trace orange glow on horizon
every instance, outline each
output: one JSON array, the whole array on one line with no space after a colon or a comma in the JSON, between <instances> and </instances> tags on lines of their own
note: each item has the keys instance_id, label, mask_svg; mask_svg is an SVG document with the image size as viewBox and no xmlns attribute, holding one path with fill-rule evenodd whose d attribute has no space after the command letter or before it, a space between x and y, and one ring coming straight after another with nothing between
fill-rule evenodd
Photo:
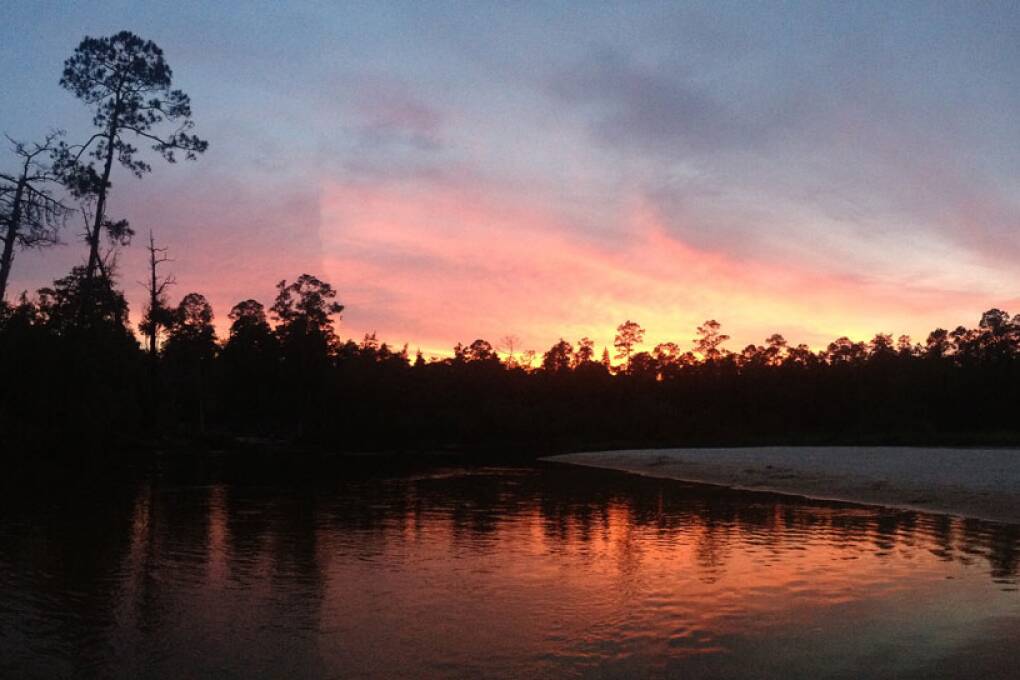
<instances>
[{"instance_id":1,"label":"orange glow on horizon","mask_svg":"<svg viewBox=\"0 0 1020 680\"><path fill-rule=\"evenodd\" d=\"M731 339L725 347L738 353L747 343L761 344L770 333L781 332L792 345L803 343L817 350L841 336L866 341L879 332L912 335L916 343L951 317L971 326L989 303L983 296L823 271L808 265L741 258L695 248L669 233L662 220L645 202L635 199L625 214L616 216L628 235L623 247L608 247L564 216L543 208L541 201L463 186L430 184L383 186L328 184L321 189L323 274L337 286L347 307L343 335L370 332L398 347L408 340L411 355L420 347L427 356L451 356L453 345L483 338L498 348L502 336L518 335L521 349L534 349L539 355L561 337L573 343L586 336L595 340L597 356L611 346L617 325L630 318L647 329L641 351L670 340L689 350L696 327L708 318L717 319Z\"/></svg>"}]
</instances>

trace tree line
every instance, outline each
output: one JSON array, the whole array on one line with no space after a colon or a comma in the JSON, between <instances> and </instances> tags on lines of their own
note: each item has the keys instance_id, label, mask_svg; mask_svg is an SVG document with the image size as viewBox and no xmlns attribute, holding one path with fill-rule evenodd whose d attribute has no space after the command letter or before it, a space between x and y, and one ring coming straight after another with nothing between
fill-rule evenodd
<instances>
[{"instance_id":1,"label":"tree line","mask_svg":"<svg viewBox=\"0 0 1020 680\"><path fill-rule=\"evenodd\" d=\"M457 345L450 357L429 359L366 334L360 341L339 339L336 326L343 308L332 285L308 274L279 284L271 306L249 298L230 309L227 337L217 338L213 309L203 294L189 293L148 327L153 341L143 348L129 325L123 295L106 288L86 326L79 322L85 272L78 271L0 311L0 354L6 363L0 398L4 439L25 446L99 447L154 438L249 437L312 443L339 450L514 449L539 452L589 447L811 443L1014 443L1020 439L1015 416L1020 390L1020 319L997 309L984 313L976 327L932 331L923 343L879 333L869 343L840 338L819 351L789 343L778 333L738 351L728 351L719 323L711 320L699 326L689 351L670 341L642 350L643 328L630 320L617 327L614 362L587 337L574 343L561 339L532 362L531 353L497 349L484 339Z\"/></svg>"},{"instance_id":2,"label":"tree line","mask_svg":"<svg viewBox=\"0 0 1020 680\"><path fill-rule=\"evenodd\" d=\"M724 347L729 338L714 319L699 326L690 349L669 341L644 349L644 328L629 319L617 328L612 355L588 338L560 340L541 355L520 351L515 337L502 339L499 350L483 339L455 346L451 358L429 359L371 336L342 342L335 329L343 308L332 285L308 274L280 283L270 307L249 298L230 309L228 337L216 337L213 309L201 293L189 293L171 305L168 291L177 282L161 270L170 258L149 232L147 301L138 329L145 347L129 325L127 301L117 286L117 256L135 235L131 225L108 210L115 167L139 177L153 170L135 144L143 144L168 162L197 158L209 145L194 134L189 96L172 86L172 73L159 47L127 31L105 38L85 38L66 62L59 83L90 109L94 131L73 144L58 130L34 144L11 140L15 169L0 174L0 429L6 449L65 455L169 437L235 438L240 436L315 443L337 449L511 449L549 451L585 447L775 443L1016 443L1020 436L1014 415L1020 394L1020 318L996 309L985 312L975 328L936 329L921 343L880 333L867 343L840 338L818 352L775 335L735 352ZM85 253L82 264L49 286L7 302L7 284L18 249L52 246L69 222L80 220Z\"/></svg>"}]
</instances>

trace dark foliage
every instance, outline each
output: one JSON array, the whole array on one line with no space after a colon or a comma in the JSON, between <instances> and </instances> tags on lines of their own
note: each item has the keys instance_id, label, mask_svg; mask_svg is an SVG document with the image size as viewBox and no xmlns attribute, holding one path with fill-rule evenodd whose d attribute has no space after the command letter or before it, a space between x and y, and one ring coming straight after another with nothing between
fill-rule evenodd
<instances>
[{"instance_id":1,"label":"dark foliage","mask_svg":"<svg viewBox=\"0 0 1020 680\"><path fill-rule=\"evenodd\" d=\"M142 414L139 399L143 369L137 341L127 326L127 303L106 277L94 279L90 305L82 306L84 269L78 266L68 276L56 281L52 287L40 290L36 302L23 299L14 307L0 303L0 354L4 359L3 375L0 379L0 430L6 448L12 453L28 448L54 455L74 455L92 448L108 448L139 432Z\"/></svg>"},{"instance_id":2,"label":"dark foliage","mask_svg":"<svg viewBox=\"0 0 1020 680\"><path fill-rule=\"evenodd\" d=\"M880 334L867 344L840 337L818 353L774 335L737 353L725 350L718 322L701 325L691 353L670 342L639 352L640 326L621 324L618 350L627 362L615 367L597 359L592 341L557 342L534 369L517 358L504 358L484 339L455 347L452 358L428 361L366 335L362 342L338 341L334 327L341 309L332 286L309 275L279 285L270 321L261 303L247 299L231 309L229 338L215 338L212 309L201 294L187 294L168 317L166 339L158 354L158 399L152 399L150 362L127 326L124 297L103 278L103 294L82 307L81 284L86 272L79 268L30 300L4 307L0 319L0 354L9 359L0 388L0 427L12 448L81 453L158 437L253 436L311 443L337 450L517 450L537 453L568 449L620 446L798 443L1016 443L1020 438L1015 412L1020 396L1020 319L995 309L985 312L976 328L933 331L922 345Z\"/></svg>"}]
</instances>

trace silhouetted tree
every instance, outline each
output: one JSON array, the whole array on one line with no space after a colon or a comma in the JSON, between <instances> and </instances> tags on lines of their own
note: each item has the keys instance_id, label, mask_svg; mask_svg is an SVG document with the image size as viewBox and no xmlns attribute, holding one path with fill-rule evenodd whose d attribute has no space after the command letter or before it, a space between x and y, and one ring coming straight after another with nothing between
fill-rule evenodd
<instances>
[{"instance_id":1,"label":"silhouetted tree","mask_svg":"<svg viewBox=\"0 0 1020 680\"><path fill-rule=\"evenodd\" d=\"M642 343L645 331L635 322L628 320L617 327L617 333L614 340L614 346L617 351L616 358L624 360L625 366L629 370L630 359L634 349L634 347Z\"/></svg>"},{"instance_id":2,"label":"silhouetted tree","mask_svg":"<svg viewBox=\"0 0 1020 680\"><path fill-rule=\"evenodd\" d=\"M863 342L855 342L844 336L834 341L828 345L825 351L825 358L828 363L834 365L842 364L849 365L860 364L868 355L867 348Z\"/></svg>"},{"instance_id":3,"label":"silhouetted tree","mask_svg":"<svg viewBox=\"0 0 1020 680\"><path fill-rule=\"evenodd\" d=\"M508 368L514 368L517 364L515 353L520 344L520 339L514 335L509 334L500 339L500 346L496 349L505 353L506 355L505 363Z\"/></svg>"},{"instance_id":4,"label":"silhouetted tree","mask_svg":"<svg viewBox=\"0 0 1020 680\"><path fill-rule=\"evenodd\" d=\"M173 312L164 351L168 357L177 354L209 361L217 352L217 346L213 324L213 310L204 295L192 292L184 296Z\"/></svg>"},{"instance_id":5,"label":"silhouetted tree","mask_svg":"<svg viewBox=\"0 0 1020 680\"><path fill-rule=\"evenodd\" d=\"M74 330L84 331L102 328L111 329L116 333L128 334L128 305L122 293L115 288L111 277L112 271L107 271L95 279L91 288L91 301L88 307L89 313L83 318L80 313L86 285L87 274L84 267L73 267L71 274L55 281L53 286L38 290L40 312L46 323L59 333L66 334Z\"/></svg>"},{"instance_id":6,"label":"silhouetted tree","mask_svg":"<svg viewBox=\"0 0 1020 680\"><path fill-rule=\"evenodd\" d=\"M719 347L730 338L729 336L721 333L719 321L709 320L697 328L697 336L694 341L695 351L701 355L706 361L715 361L721 358L723 354Z\"/></svg>"},{"instance_id":7,"label":"silhouetted tree","mask_svg":"<svg viewBox=\"0 0 1020 680\"><path fill-rule=\"evenodd\" d=\"M767 365L772 366L777 366L783 363L789 353L788 341L781 334L772 334L766 340L766 344L764 352L764 360Z\"/></svg>"},{"instance_id":8,"label":"silhouetted tree","mask_svg":"<svg viewBox=\"0 0 1020 680\"><path fill-rule=\"evenodd\" d=\"M52 246L58 242L58 232L69 212L66 206L52 196L47 185L57 180L57 176L41 157L53 153L55 141L62 133L50 133L42 144L27 145L7 138L17 159L18 169L12 174L0 172L0 243L4 244L0 255L0 301L5 299L10 272L14 259L14 246L24 249Z\"/></svg>"},{"instance_id":9,"label":"silhouetted tree","mask_svg":"<svg viewBox=\"0 0 1020 680\"><path fill-rule=\"evenodd\" d=\"M655 379L658 375L658 364L653 355L643 350L632 355L628 364L628 371L631 375L647 379Z\"/></svg>"},{"instance_id":10,"label":"silhouetted tree","mask_svg":"<svg viewBox=\"0 0 1020 680\"><path fill-rule=\"evenodd\" d=\"M869 344L869 354L871 359L876 360L881 360L890 358L895 355L895 350L891 334L877 333Z\"/></svg>"},{"instance_id":11,"label":"silhouetted tree","mask_svg":"<svg viewBox=\"0 0 1020 680\"><path fill-rule=\"evenodd\" d=\"M998 309L992 309L984 313L979 323L978 332L973 341L977 345L976 352L982 356L984 361L994 363L1002 363L1009 360L1016 350L1017 335L1020 331L1020 324L1012 323L1008 313Z\"/></svg>"},{"instance_id":12,"label":"silhouetted tree","mask_svg":"<svg viewBox=\"0 0 1020 680\"><path fill-rule=\"evenodd\" d=\"M655 360L657 375L659 379L665 380L676 374L682 367L682 362L683 353L679 345L673 342L659 343L653 350L652 354Z\"/></svg>"},{"instance_id":13,"label":"silhouetted tree","mask_svg":"<svg viewBox=\"0 0 1020 680\"><path fill-rule=\"evenodd\" d=\"M329 284L307 274L303 274L294 282L289 284L284 280L277 284L278 293L271 310L274 317L278 323L277 331L285 349L297 344L304 344L310 337L318 345L321 352L328 352L335 344L336 338L333 326L333 316L338 315L344 310L343 305L335 302L336 292Z\"/></svg>"},{"instance_id":14,"label":"silhouetted tree","mask_svg":"<svg viewBox=\"0 0 1020 680\"><path fill-rule=\"evenodd\" d=\"M805 344L800 344L795 347L787 349L787 358L783 365L806 367L812 367L816 366L819 360L818 356Z\"/></svg>"},{"instance_id":15,"label":"silhouetted tree","mask_svg":"<svg viewBox=\"0 0 1020 680\"><path fill-rule=\"evenodd\" d=\"M150 229L148 250L149 254L149 280L143 284L147 288L148 300L143 317L139 323L139 330L147 337L149 360L149 378L147 411L151 429L155 430L158 426L157 416L161 399L159 384L158 340L162 331L170 327L174 319L174 312L169 308L165 292L175 281L172 275L161 277L158 272L159 265L172 261L166 256L167 248L156 248L153 234Z\"/></svg>"},{"instance_id":16,"label":"silhouetted tree","mask_svg":"<svg viewBox=\"0 0 1020 680\"><path fill-rule=\"evenodd\" d=\"M180 405L185 413L194 413L197 419L198 432L205 432L206 399L205 390L210 367L218 351L213 323L213 312L211 306L202 294L190 293L184 296L174 311L163 351L169 369L177 384Z\"/></svg>"},{"instance_id":17,"label":"silhouetted tree","mask_svg":"<svg viewBox=\"0 0 1020 680\"><path fill-rule=\"evenodd\" d=\"M120 226L122 234L127 225L122 221L114 222L107 218L107 199L114 159L139 178L152 169L149 164L135 157L138 150L129 140L136 139L149 144L169 162L176 162L176 152L183 152L186 159L193 160L207 148L207 142L190 133L192 127L190 99L183 91L172 89L172 72L158 46L126 30L109 37L83 39L72 56L65 61L60 84L92 108L95 133L81 145L61 145L56 164L68 186L77 197L95 196L95 204L92 225L87 236L89 252L84 278L89 286L100 264L99 246L102 232ZM168 134L160 134L159 128L163 122L173 122L177 126Z\"/></svg>"},{"instance_id":18,"label":"silhouetted tree","mask_svg":"<svg viewBox=\"0 0 1020 680\"><path fill-rule=\"evenodd\" d=\"M250 425L254 424L263 429L277 417L272 408L273 397L279 391L277 368L279 357L279 346L277 337L270 328L263 305L256 300L248 299L235 305L228 314L231 324L228 338L221 353L227 405L235 424Z\"/></svg>"},{"instance_id":19,"label":"silhouetted tree","mask_svg":"<svg viewBox=\"0 0 1020 680\"><path fill-rule=\"evenodd\" d=\"M910 336L908 335L900 335L897 340L896 351L901 358L906 358L920 352L919 347L914 345Z\"/></svg>"},{"instance_id":20,"label":"silhouetted tree","mask_svg":"<svg viewBox=\"0 0 1020 680\"><path fill-rule=\"evenodd\" d=\"M107 274L95 278L88 316L79 315L85 273L83 267L76 267L66 276L39 290L35 303L24 297L12 316L13 326L0 322L0 356L4 357L3 377L0 381L0 427L5 446L15 451L17 441L28 447L52 451L51 455L75 457L106 450L124 434L137 431L140 401L138 387L142 375L138 343L128 325L128 305Z\"/></svg>"},{"instance_id":21,"label":"silhouetted tree","mask_svg":"<svg viewBox=\"0 0 1020 680\"><path fill-rule=\"evenodd\" d=\"M583 337L578 342L577 348L574 355L574 369L594 361L594 341L587 337Z\"/></svg>"},{"instance_id":22,"label":"silhouetted tree","mask_svg":"<svg viewBox=\"0 0 1020 680\"><path fill-rule=\"evenodd\" d=\"M465 361L472 362L498 362L498 357L491 344L485 340L477 339L471 343L468 347L463 349L463 354Z\"/></svg>"},{"instance_id":23,"label":"silhouetted tree","mask_svg":"<svg viewBox=\"0 0 1020 680\"><path fill-rule=\"evenodd\" d=\"M940 360L946 356L951 347L951 343L948 331L940 328L931 332L926 339L925 348L925 356L931 359Z\"/></svg>"},{"instance_id":24,"label":"silhouetted tree","mask_svg":"<svg viewBox=\"0 0 1020 680\"><path fill-rule=\"evenodd\" d=\"M229 333L229 338L225 346L225 351L255 355L274 352L276 348L276 340L268 323L263 305L255 300L249 299L236 304L231 310L228 317L232 321Z\"/></svg>"},{"instance_id":25,"label":"silhouetted tree","mask_svg":"<svg viewBox=\"0 0 1020 680\"><path fill-rule=\"evenodd\" d=\"M558 342L551 347L543 356L542 367L545 371L552 373L558 373L568 371L573 365L573 349L570 343L561 338Z\"/></svg>"},{"instance_id":26,"label":"silhouetted tree","mask_svg":"<svg viewBox=\"0 0 1020 680\"><path fill-rule=\"evenodd\" d=\"M303 274L290 285L284 280L277 284L278 294L270 311L277 322L276 332L280 343L282 359L284 363L283 372L291 383L291 388L299 393L294 405L298 410L298 432L303 435L313 406L318 407L325 384L325 374L338 343L333 326L333 316L341 313L344 306L334 301L337 292L328 284L309 274Z\"/></svg>"},{"instance_id":27,"label":"silhouetted tree","mask_svg":"<svg viewBox=\"0 0 1020 680\"><path fill-rule=\"evenodd\" d=\"M172 261L167 255L167 248L159 248L155 246L154 236L150 230L149 237L149 280L145 283L148 295L148 303L142 320L139 324L139 330L147 336L149 353L154 362L157 352L157 346L158 337L162 329L168 328L173 321L173 312L168 306L165 291L176 282L172 274L161 278L158 273L159 265Z\"/></svg>"},{"instance_id":28,"label":"silhouetted tree","mask_svg":"<svg viewBox=\"0 0 1020 680\"><path fill-rule=\"evenodd\" d=\"M14 257L16 246L23 249L48 247L57 243L59 230L64 224L70 209L51 195L48 185L59 179L49 165L43 162L43 157L52 154L56 148L56 140L63 133L53 132L46 136L43 142L30 145L8 138L18 159L18 170L15 174L0 173L0 241L3 245L0 254L0 301L4 300Z\"/></svg>"}]
</instances>

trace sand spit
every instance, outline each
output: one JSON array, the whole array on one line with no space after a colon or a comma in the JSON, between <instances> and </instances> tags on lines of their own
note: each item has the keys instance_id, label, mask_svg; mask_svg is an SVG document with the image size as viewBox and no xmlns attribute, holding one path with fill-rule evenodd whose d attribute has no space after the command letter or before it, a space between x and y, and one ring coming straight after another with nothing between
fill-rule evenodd
<instances>
[{"instance_id":1,"label":"sand spit","mask_svg":"<svg viewBox=\"0 0 1020 680\"><path fill-rule=\"evenodd\" d=\"M1020 449L966 449L894 447L757 447L749 448L625 450L566 454L546 458L551 461L618 470L644 475L720 485L728 487L953 514L996 521L1020 524Z\"/></svg>"}]
</instances>

